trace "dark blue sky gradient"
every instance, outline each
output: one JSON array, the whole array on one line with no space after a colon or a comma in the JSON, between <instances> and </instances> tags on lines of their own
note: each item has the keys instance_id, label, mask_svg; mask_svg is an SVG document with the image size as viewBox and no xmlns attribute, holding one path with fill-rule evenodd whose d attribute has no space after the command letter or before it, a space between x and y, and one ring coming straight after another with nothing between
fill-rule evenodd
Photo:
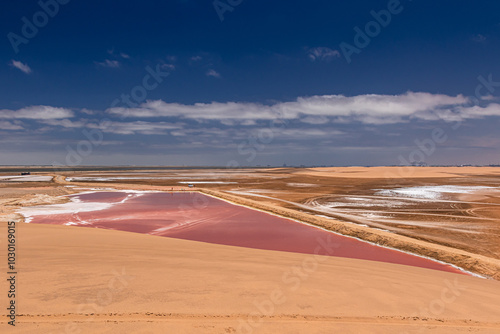
<instances>
[{"instance_id":1,"label":"dark blue sky gradient","mask_svg":"<svg viewBox=\"0 0 500 334\"><path fill-rule=\"evenodd\" d=\"M386 9L389 1L283 1L245 0L231 12L226 12L224 22L220 21L211 1L180 0L168 1L71 0L67 5L60 5L59 12L16 54L7 38L9 32L20 34L23 15L31 21L34 13L41 11L37 1L8 1L0 3L0 109L14 110L33 105L95 110L102 116L113 100L140 83L145 74L145 67L171 63L176 68L159 87L148 94L148 100L162 100L169 103L252 102L266 104L293 101L300 97L319 95L338 95L353 96L366 94L399 95L409 91L436 94L472 96L478 83L477 76L491 74L500 81L500 1L472 1L401 1L402 13L392 16L391 23L348 63L342 56L324 60L311 61L307 55L311 48L322 47L340 51L339 43L353 43L355 25L361 27L373 19L369 11ZM13 59L28 64L32 71L28 75L10 65ZM119 68L108 68L97 64L106 60L120 62ZM397 159L383 157L373 163L397 163ZM146 135L140 142L155 143L157 139ZM276 160L262 158L262 163L281 163L281 157ZM211 69L221 74L219 78L205 75ZM360 156L349 161L370 164ZM327 164L334 160L320 158L314 162ZM364 141L371 142L369 132L362 136ZM353 139L352 146L362 144ZM455 162L455 157L442 162ZM356 131L365 131L358 124ZM129 58L120 57L120 53L127 54ZM418 126L407 131L412 134ZM351 157L357 153L352 151L347 156ZM88 117L79 113L78 118ZM196 62L192 57L202 58Z\"/></svg>"},{"instance_id":2,"label":"dark blue sky gradient","mask_svg":"<svg viewBox=\"0 0 500 334\"><path fill-rule=\"evenodd\" d=\"M245 1L231 12L226 12L224 22L220 22L210 1L82 1L72 0L26 45L21 45L19 55L14 53L6 37L0 45L2 63L7 64L12 58L30 64L34 74L28 77L7 66L0 67L2 79L0 89L2 108L12 108L33 104L46 104L71 107L106 108L109 101L140 79L147 64L153 64L169 56L177 56L181 65L187 58L207 52L225 80L218 82L204 78L203 65L184 67L150 97L173 102L244 101L292 100L299 96L322 94L399 94L408 90L471 95L478 73L499 73L500 2L492 1L420 1L402 1L403 11L392 18L392 22L349 64L343 59L311 64L306 57L304 48L322 46L337 49L342 40L351 44L354 36L353 26L361 26L371 20L370 11L387 8L387 1ZM20 31L22 16L29 17L40 9L35 1L3 1L0 19L3 33ZM120 70L98 68L94 63L109 58L106 50L113 49L131 55ZM473 37L480 34L488 38L479 44Z\"/></svg>"}]
</instances>

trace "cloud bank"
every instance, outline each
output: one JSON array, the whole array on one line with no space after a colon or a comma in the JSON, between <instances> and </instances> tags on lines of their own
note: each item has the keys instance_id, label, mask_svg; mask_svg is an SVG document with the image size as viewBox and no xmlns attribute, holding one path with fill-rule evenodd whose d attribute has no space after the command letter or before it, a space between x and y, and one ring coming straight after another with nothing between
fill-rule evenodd
<instances>
[{"instance_id":1,"label":"cloud bank","mask_svg":"<svg viewBox=\"0 0 500 334\"><path fill-rule=\"evenodd\" d=\"M30 106L16 110L10 110L6 109L0 110L0 119L28 119L37 120L56 119L72 118L74 115L73 111L69 109L47 106Z\"/></svg>"},{"instance_id":2,"label":"cloud bank","mask_svg":"<svg viewBox=\"0 0 500 334\"><path fill-rule=\"evenodd\" d=\"M409 121L411 118L430 119L432 114L434 118L447 113L455 114L464 113L486 116L494 112L496 105L490 105L487 110L480 109L476 110L463 107L470 101L462 95L452 96L437 94L409 92L401 95L363 95L348 97L341 95L329 95L306 97L302 97L292 102L282 102L271 105L267 105L254 103L232 102L221 103L217 102L188 105L173 103L168 103L161 100L148 101L137 108L110 108L105 111L109 114L122 117L145 118L175 118L205 120L217 120L221 121L234 120L246 121L267 120L279 118L288 119L298 119L310 124L323 124L331 121L340 123L359 122L367 124L389 124Z\"/></svg>"},{"instance_id":3,"label":"cloud bank","mask_svg":"<svg viewBox=\"0 0 500 334\"><path fill-rule=\"evenodd\" d=\"M220 127L259 127L264 123L278 119L297 124L298 128L317 127L328 125L340 125L359 124L369 126L389 124L408 123L415 120L431 122L436 121L454 122L466 119L478 119L500 116L500 104L488 100L480 101L485 105L472 105L470 100L462 95L452 96L418 92L410 92L400 95L377 95L373 94L356 96L330 95L301 97L294 101L265 104L242 102L219 102L187 104L169 103L162 100L150 100L135 108L117 107L104 110L90 112L86 109L72 109L48 106L30 106L16 110L0 109L0 120L4 121L2 129L19 129L20 124L7 125L6 121L19 120L31 120L47 126L75 129L96 126L99 122L99 118L110 118L112 126L107 131L119 134L159 134L166 130L177 130L198 124L214 122Z\"/></svg>"},{"instance_id":4,"label":"cloud bank","mask_svg":"<svg viewBox=\"0 0 500 334\"><path fill-rule=\"evenodd\" d=\"M60 161L68 154L67 147L83 150L81 143L90 140L97 143L85 163L101 163L105 161L129 163L138 157L148 155L150 163L172 163L166 157L176 157L178 163L217 164L228 159L236 159L244 164L258 163L256 159L281 163L291 161L316 163L321 162L351 164L362 162L373 164L398 164L397 155L415 151L415 140L424 140L432 135L433 129L443 128L449 139L434 158L438 162L446 161L469 162L497 162L498 141L497 137L500 106L494 97L478 100L460 95L454 96L421 92L409 92L398 95L382 95L370 94L354 96L332 95L301 97L293 101L268 104L243 102L218 102L187 104L171 103L160 100L150 100L134 108L110 108L103 110L46 106L30 106L14 110L0 109L0 133L4 139L3 153L23 162L26 157L15 152L45 152L53 155L60 154L56 160ZM455 130L457 125L463 124L459 131ZM124 160L118 160L117 155L122 156ZM449 155L442 158L440 153Z\"/></svg>"}]
</instances>

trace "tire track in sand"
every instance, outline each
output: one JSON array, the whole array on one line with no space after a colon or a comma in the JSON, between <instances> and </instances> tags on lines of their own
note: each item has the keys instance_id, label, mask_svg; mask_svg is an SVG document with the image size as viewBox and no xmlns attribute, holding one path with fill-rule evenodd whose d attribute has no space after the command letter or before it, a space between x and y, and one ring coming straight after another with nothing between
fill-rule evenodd
<instances>
[{"instance_id":1,"label":"tire track in sand","mask_svg":"<svg viewBox=\"0 0 500 334\"><path fill-rule=\"evenodd\" d=\"M35 315L27 314L18 314L17 323L46 323L75 322L152 322L177 322L199 320L220 322L235 321L248 318L248 314L231 314L225 315L158 313L149 312L141 313L103 313L99 314L95 313L83 314L70 313L62 314L39 314ZM287 323L302 322L322 322L344 324L387 325L402 326L421 326L422 324L440 327L457 328L487 328L500 329L500 323L494 322L484 322L467 319L443 319L437 318L394 316L355 317L343 316L320 316L289 314L283 315L274 315L268 316L262 315L258 317L262 321ZM6 323L8 320L7 316L3 316L0 323ZM251 316L256 319L255 315Z\"/></svg>"}]
</instances>

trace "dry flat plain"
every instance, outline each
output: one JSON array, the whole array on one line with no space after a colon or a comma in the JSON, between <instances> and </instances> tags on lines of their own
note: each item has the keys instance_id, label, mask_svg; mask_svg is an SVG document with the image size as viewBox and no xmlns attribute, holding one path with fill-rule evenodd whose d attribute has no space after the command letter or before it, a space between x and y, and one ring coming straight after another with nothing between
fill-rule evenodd
<instances>
[{"instance_id":1,"label":"dry flat plain","mask_svg":"<svg viewBox=\"0 0 500 334\"><path fill-rule=\"evenodd\" d=\"M17 221L18 305L17 327L7 326L8 317L2 317L1 332L26 333L401 333L500 333L500 168L459 167L453 168L351 167L302 169L288 168L264 169L192 169L90 170L71 172L38 169L25 179L14 178L22 169L0 170L0 214L2 234L1 244L6 245L7 221ZM196 191L375 243L450 263L487 278L482 278L390 263L228 246L135 233L78 227L22 223L25 219L17 212L28 206L68 202L65 196L98 188L173 191ZM5 295L8 290L7 281L2 279L0 294ZM7 273L6 261L2 260L2 273ZM4 246L1 259L7 259Z\"/></svg>"}]
</instances>

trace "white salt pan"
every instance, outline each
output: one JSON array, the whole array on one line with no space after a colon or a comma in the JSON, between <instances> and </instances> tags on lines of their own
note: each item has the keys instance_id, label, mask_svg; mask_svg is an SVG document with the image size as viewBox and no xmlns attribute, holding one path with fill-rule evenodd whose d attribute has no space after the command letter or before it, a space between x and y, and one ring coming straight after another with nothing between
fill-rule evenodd
<instances>
[{"instance_id":1,"label":"white salt pan","mask_svg":"<svg viewBox=\"0 0 500 334\"><path fill-rule=\"evenodd\" d=\"M441 186L430 186L408 187L399 188L383 190L376 192L377 195L392 196L399 196L415 198L426 199L438 199L442 198L445 193L463 194L467 194L474 193L485 190L496 191L499 189L495 187L481 186L464 186L444 185Z\"/></svg>"}]
</instances>

